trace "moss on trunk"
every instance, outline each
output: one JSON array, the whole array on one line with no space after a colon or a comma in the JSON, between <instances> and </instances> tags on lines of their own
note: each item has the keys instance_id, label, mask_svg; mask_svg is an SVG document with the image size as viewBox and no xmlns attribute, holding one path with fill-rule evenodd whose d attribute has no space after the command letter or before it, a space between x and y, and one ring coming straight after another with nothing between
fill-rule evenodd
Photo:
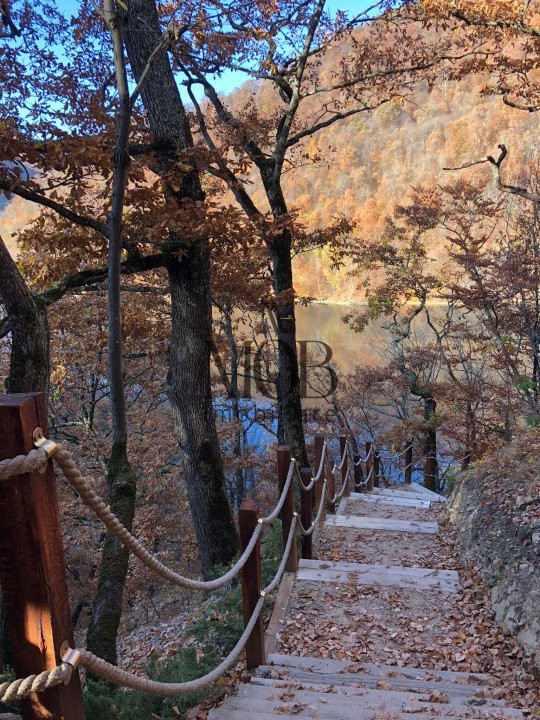
<instances>
[{"instance_id":1,"label":"moss on trunk","mask_svg":"<svg viewBox=\"0 0 540 720\"><path fill-rule=\"evenodd\" d=\"M129 561L129 552L112 533L108 532L104 542L97 589L87 636L87 646L90 651L115 665L117 660L116 644L118 629L122 612L123 596ZM110 508L127 528L131 531L134 516L136 495L136 476L127 458L126 445L114 443L109 460L107 476Z\"/></svg>"}]
</instances>

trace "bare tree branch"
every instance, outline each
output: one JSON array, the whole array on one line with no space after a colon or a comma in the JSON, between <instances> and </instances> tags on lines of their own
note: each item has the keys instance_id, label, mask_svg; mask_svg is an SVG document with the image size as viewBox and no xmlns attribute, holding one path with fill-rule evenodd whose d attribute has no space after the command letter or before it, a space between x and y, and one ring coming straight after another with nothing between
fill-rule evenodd
<instances>
[{"instance_id":1,"label":"bare tree branch","mask_svg":"<svg viewBox=\"0 0 540 720\"><path fill-rule=\"evenodd\" d=\"M498 160L490 156L474 161L470 162L458 167L445 167L444 170L451 171L457 171L478 165L489 163L492 167L494 176L498 187L501 191L521 197L534 203L540 203L540 194L531 192L524 188L507 184L503 182L501 173L502 165L508 154L508 150L504 144L499 144L498 147L501 151Z\"/></svg>"}]
</instances>

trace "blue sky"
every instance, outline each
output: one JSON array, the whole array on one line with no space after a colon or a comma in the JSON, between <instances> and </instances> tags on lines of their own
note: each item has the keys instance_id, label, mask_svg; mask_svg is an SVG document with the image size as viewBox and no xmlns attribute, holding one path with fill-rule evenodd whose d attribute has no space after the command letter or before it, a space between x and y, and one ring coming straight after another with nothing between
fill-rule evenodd
<instances>
[{"instance_id":1,"label":"blue sky","mask_svg":"<svg viewBox=\"0 0 540 720\"><path fill-rule=\"evenodd\" d=\"M333 13L341 10L351 14L360 12L364 9L373 5L373 0L327 0L327 9ZM219 92L228 93L246 81L246 77L245 73L237 72L228 70L223 72L220 76L215 78L215 83L216 87ZM72 15L78 12L78 4L77 0L58 0L62 11L67 15ZM202 91L194 93L198 98L202 95ZM188 100L187 95L183 100Z\"/></svg>"}]
</instances>

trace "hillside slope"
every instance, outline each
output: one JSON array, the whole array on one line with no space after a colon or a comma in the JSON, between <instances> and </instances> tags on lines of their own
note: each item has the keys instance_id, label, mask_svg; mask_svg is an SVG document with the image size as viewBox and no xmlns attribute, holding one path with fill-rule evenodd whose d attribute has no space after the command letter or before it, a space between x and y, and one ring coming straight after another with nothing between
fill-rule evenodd
<instances>
[{"instance_id":1,"label":"hillside slope","mask_svg":"<svg viewBox=\"0 0 540 720\"><path fill-rule=\"evenodd\" d=\"M499 451L496 457L482 462L478 467L460 475L450 500L452 519L459 531L460 549L465 559L477 566L483 578L492 588L491 597L496 619L504 623L524 648L536 668L540 672L540 463L538 456L540 437L538 430L524 430L512 443Z\"/></svg>"}]
</instances>

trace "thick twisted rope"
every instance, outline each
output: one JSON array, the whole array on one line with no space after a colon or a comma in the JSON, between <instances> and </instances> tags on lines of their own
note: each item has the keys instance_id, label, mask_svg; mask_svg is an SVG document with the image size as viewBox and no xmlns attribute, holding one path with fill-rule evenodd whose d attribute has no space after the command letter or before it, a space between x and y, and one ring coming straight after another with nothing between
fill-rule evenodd
<instances>
[{"instance_id":1,"label":"thick twisted rope","mask_svg":"<svg viewBox=\"0 0 540 720\"><path fill-rule=\"evenodd\" d=\"M22 474L33 472L42 467L46 464L48 457L46 450L41 448L31 450L27 455L19 455L14 458L4 460L0 462L0 480L8 479L10 477Z\"/></svg>"},{"instance_id":2,"label":"thick twisted rope","mask_svg":"<svg viewBox=\"0 0 540 720\"><path fill-rule=\"evenodd\" d=\"M91 488L76 467L69 452L59 445L55 458L68 481L79 494L83 500L95 513L107 528L111 532L146 566L165 579L178 586L185 587L190 589L208 591L218 589L226 585L241 571L248 559L262 531L264 519L260 519L246 548L239 559L229 571L219 578L207 581L202 581L182 576L166 566L144 547L140 541L130 533L105 503Z\"/></svg>"},{"instance_id":3,"label":"thick twisted rope","mask_svg":"<svg viewBox=\"0 0 540 720\"><path fill-rule=\"evenodd\" d=\"M288 493L295 471L298 472L296 460L293 458L290 463L286 480L278 502L272 513L265 517L260 519L259 522L264 525L272 523L274 519L276 519L282 508Z\"/></svg>"},{"instance_id":4,"label":"thick twisted rope","mask_svg":"<svg viewBox=\"0 0 540 720\"><path fill-rule=\"evenodd\" d=\"M328 489L325 490L327 499L331 505L335 504L337 500L340 500L343 496L346 490L347 486L350 476L351 472L351 468L349 467L346 474L344 479L340 490L333 497L329 494ZM333 466L332 472L334 479L338 469L336 465Z\"/></svg>"},{"instance_id":5,"label":"thick twisted rope","mask_svg":"<svg viewBox=\"0 0 540 720\"><path fill-rule=\"evenodd\" d=\"M357 465L361 463L366 463L369 459L373 452L373 445L371 445L369 450L366 456L362 457L362 456L359 457L359 461L353 464Z\"/></svg>"},{"instance_id":6,"label":"thick twisted rope","mask_svg":"<svg viewBox=\"0 0 540 720\"><path fill-rule=\"evenodd\" d=\"M327 481L325 480L323 484L319 506L317 514L315 518L308 529L305 529L300 519L298 520L299 524L299 528L301 533L304 537L309 536L313 533L315 528L319 524L320 520L324 507L326 499L326 495Z\"/></svg>"},{"instance_id":7,"label":"thick twisted rope","mask_svg":"<svg viewBox=\"0 0 540 720\"><path fill-rule=\"evenodd\" d=\"M316 481L316 477L312 477L310 482L306 485L304 483L297 467L296 469L296 478L299 486L303 491L307 492L311 490L314 486Z\"/></svg>"},{"instance_id":8,"label":"thick twisted rope","mask_svg":"<svg viewBox=\"0 0 540 720\"><path fill-rule=\"evenodd\" d=\"M337 467L340 470L342 470L346 461L348 457L348 455L349 443L347 439L345 446L343 453L343 454L340 459L340 461Z\"/></svg>"},{"instance_id":9,"label":"thick twisted rope","mask_svg":"<svg viewBox=\"0 0 540 720\"><path fill-rule=\"evenodd\" d=\"M42 692L46 690L62 684L68 684L74 669L74 666L64 661L62 664L52 669L36 675L31 675L25 678L18 679L0 684L0 703L4 704L6 703L20 700L35 692Z\"/></svg>"},{"instance_id":10,"label":"thick twisted rope","mask_svg":"<svg viewBox=\"0 0 540 720\"><path fill-rule=\"evenodd\" d=\"M101 659L86 650L79 650L81 663L87 670L109 682L143 692L163 696L173 696L198 690L210 684L216 680L235 663L246 644L262 611L265 599L277 586L283 577L295 532L297 519L295 515L291 524L287 542L280 565L273 580L261 593L249 621L235 646L226 658L215 668L205 675L197 679L181 683L165 683L138 676L121 669Z\"/></svg>"},{"instance_id":11,"label":"thick twisted rope","mask_svg":"<svg viewBox=\"0 0 540 720\"><path fill-rule=\"evenodd\" d=\"M296 530L298 519L297 513L294 513L289 532L286 544L280 564L273 579L261 592L261 596L264 597L270 594L277 586L281 580L284 574L291 549Z\"/></svg>"},{"instance_id":12,"label":"thick twisted rope","mask_svg":"<svg viewBox=\"0 0 540 720\"><path fill-rule=\"evenodd\" d=\"M182 683L164 683L141 677L124 670L105 661L86 650L80 650L81 656L81 664L93 674L109 682L143 692L165 696L173 696L198 690L216 680L233 665L244 648L259 617L264 604L264 597L260 597L254 609L249 622L237 643L231 652L216 668L200 678Z\"/></svg>"},{"instance_id":13,"label":"thick twisted rope","mask_svg":"<svg viewBox=\"0 0 540 720\"><path fill-rule=\"evenodd\" d=\"M324 466L328 449L326 440L323 445L322 454L321 452L321 457L318 470L314 477L314 482L318 482L320 479L324 471Z\"/></svg>"}]
</instances>

